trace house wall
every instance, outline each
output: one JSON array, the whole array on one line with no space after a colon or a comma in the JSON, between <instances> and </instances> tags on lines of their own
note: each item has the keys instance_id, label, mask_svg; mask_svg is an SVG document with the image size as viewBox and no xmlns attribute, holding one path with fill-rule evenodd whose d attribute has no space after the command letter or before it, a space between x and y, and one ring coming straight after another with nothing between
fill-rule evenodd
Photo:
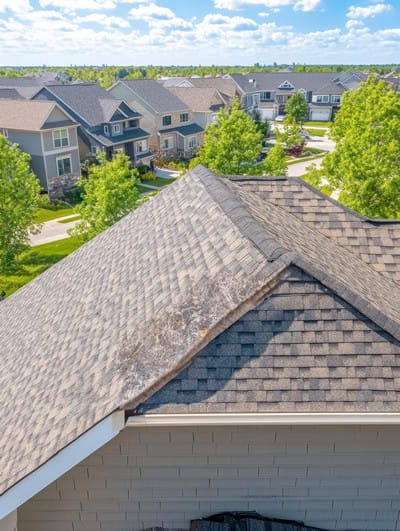
<instances>
[{"instance_id":1,"label":"house wall","mask_svg":"<svg viewBox=\"0 0 400 531\"><path fill-rule=\"evenodd\" d=\"M43 143L45 151L56 151L56 150L61 152L65 151L69 147L77 147L78 143L77 132L77 127L68 128L69 146L67 147L58 148L54 147L53 134L53 130L45 131L43 133ZM63 129L62 127L57 129Z\"/></svg>"},{"instance_id":2,"label":"house wall","mask_svg":"<svg viewBox=\"0 0 400 531\"><path fill-rule=\"evenodd\" d=\"M236 427L126 428L113 440L22 506L18 512L18 531L140 530L153 526L188 528L190 520L226 510L253 510L268 516L300 520L326 529L379 530L395 530L400 524L399 514L400 426L343 427L327 426L244 426Z\"/></svg>"},{"instance_id":3,"label":"house wall","mask_svg":"<svg viewBox=\"0 0 400 531\"><path fill-rule=\"evenodd\" d=\"M0 519L0 531L17 531L17 510L15 510L6 517L2 519Z\"/></svg>"},{"instance_id":4,"label":"house wall","mask_svg":"<svg viewBox=\"0 0 400 531\"><path fill-rule=\"evenodd\" d=\"M30 165L33 172L38 178L42 187L47 190L46 168L45 168L42 149L41 138L41 132L15 131L8 129L8 138L10 142L18 144L20 149L24 152L29 153L30 157Z\"/></svg>"}]
</instances>

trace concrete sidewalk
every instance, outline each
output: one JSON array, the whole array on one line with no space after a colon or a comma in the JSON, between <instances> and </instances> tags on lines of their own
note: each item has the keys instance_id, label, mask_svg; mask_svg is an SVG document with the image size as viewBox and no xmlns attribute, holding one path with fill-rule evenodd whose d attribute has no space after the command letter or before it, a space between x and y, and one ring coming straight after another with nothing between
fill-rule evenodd
<instances>
[{"instance_id":1,"label":"concrete sidewalk","mask_svg":"<svg viewBox=\"0 0 400 531\"><path fill-rule=\"evenodd\" d=\"M76 220L66 223L60 223L59 220L66 220L72 217L72 218L76 216L76 214L69 215L42 223L42 228L40 233L31 235L28 242L30 246L35 246L67 238L69 237L68 230L74 227L78 220Z\"/></svg>"}]
</instances>

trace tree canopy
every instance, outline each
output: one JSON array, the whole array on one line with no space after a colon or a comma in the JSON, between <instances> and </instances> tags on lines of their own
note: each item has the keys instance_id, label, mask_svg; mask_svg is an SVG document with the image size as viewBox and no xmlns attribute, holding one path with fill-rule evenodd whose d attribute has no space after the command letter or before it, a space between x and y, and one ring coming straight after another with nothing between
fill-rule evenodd
<instances>
[{"instance_id":1,"label":"tree canopy","mask_svg":"<svg viewBox=\"0 0 400 531\"><path fill-rule=\"evenodd\" d=\"M285 110L286 116L290 117L292 121L296 124L301 125L307 120L309 111L307 102L301 93L297 92L291 96L288 100L285 105Z\"/></svg>"},{"instance_id":2,"label":"tree canopy","mask_svg":"<svg viewBox=\"0 0 400 531\"><path fill-rule=\"evenodd\" d=\"M339 200L348 206L369 217L394 218L400 217L400 94L396 92L384 80L378 81L372 75L354 91L347 91L344 95L342 104L331 129L331 137L336 143L336 149L325 157L322 167L322 173L332 187L340 191Z\"/></svg>"},{"instance_id":3,"label":"tree canopy","mask_svg":"<svg viewBox=\"0 0 400 531\"><path fill-rule=\"evenodd\" d=\"M234 100L231 110L225 107L218 113L216 123L208 125L204 137L204 144L191 164L192 167L199 163L203 164L216 173L227 174L246 174L253 168L255 160L261 152L262 148L263 133L259 131L255 122L242 108L241 110L239 100Z\"/></svg>"},{"instance_id":4,"label":"tree canopy","mask_svg":"<svg viewBox=\"0 0 400 531\"><path fill-rule=\"evenodd\" d=\"M112 225L136 207L138 203L140 194L136 185L136 180L139 171L131 169L129 158L118 151L110 161L106 160L105 155L101 154L99 158L100 164L89 166L88 178L81 178L78 184L82 189L82 202L76 207L82 219L72 230L72 234L77 235L84 240L88 240Z\"/></svg>"},{"instance_id":5,"label":"tree canopy","mask_svg":"<svg viewBox=\"0 0 400 531\"><path fill-rule=\"evenodd\" d=\"M0 269L5 269L13 264L16 257L26 246L30 230L34 228L34 214L39 201L40 185L38 180L30 169L30 156L20 150L17 144L10 144L4 136L0 134Z\"/></svg>"}]
</instances>

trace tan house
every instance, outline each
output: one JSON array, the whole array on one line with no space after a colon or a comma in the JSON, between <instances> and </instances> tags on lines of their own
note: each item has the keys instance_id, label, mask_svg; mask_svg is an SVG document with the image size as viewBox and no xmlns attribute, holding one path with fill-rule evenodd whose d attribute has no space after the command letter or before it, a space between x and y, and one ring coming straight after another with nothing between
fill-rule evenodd
<instances>
[{"instance_id":1,"label":"tan house","mask_svg":"<svg viewBox=\"0 0 400 531\"><path fill-rule=\"evenodd\" d=\"M394 530L399 527L400 439L400 221L372 221L353 212L296 178L225 177L199 166L0 304L0 531L140 531L148 528L189 529L191 520L222 511L255 511L270 517L295 520L325 530Z\"/></svg>"},{"instance_id":2,"label":"tan house","mask_svg":"<svg viewBox=\"0 0 400 531\"><path fill-rule=\"evenodd\" d=\"M179 87L169 87L168 90L188 105L192 112L195 122L205 129L210 123L215 123L218 112L225 106L228 105L228 101L215 89L211 88Z\"/></svg>"},{"instance_id":3,"label":"tan house","mask_svg":"<svg viewBox=\"0 0 400 531\"><path fill-rule=\"evenodd\" d=\"M194 119L193 111L188 105L161 85L157 81L149 79L140 79L136 80L120 80L107 90L116 98L124 99L142 114L143 127L150 133L150 148L161 157L178 157L182 156L188 158L192 157L203 142L203 128Z\"/></svg>"},{"instance_id":4,"label":"tan house","mask_svg":"<svg viewBox=\"0 0 400 531\"><path fill-rule=\"evenodd\" d=\"M0 131L10 142L18 144L21 150L29 154L31 158L31 166L32 170L38 178L44 190L48 191L51 197L60 197L64 190L73 187L80 175L80 161L77 132L78 124L57 103L50 101L40 101L0 99Z\"/></svg>"}]
</instances>

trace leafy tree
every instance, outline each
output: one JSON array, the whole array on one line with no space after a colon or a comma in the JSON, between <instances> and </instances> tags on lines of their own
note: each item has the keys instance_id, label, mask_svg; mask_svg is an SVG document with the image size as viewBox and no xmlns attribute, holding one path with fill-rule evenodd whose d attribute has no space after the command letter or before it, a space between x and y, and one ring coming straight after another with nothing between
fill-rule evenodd
<instances>
[{"instance_id":1,"label":"leafy tree","mask_svg":"<svg viewBox=\"0 0 400 531\"><path fill-rule=\"evenodd\" d=\"M285 105L285 112L287 116L291 118L294 123L298 125L302 125L307 120L309 111L307 102L304 98L302 94L298 92L291 96L287 101Z\"/></svg>"},{"instance_id":2,"label":"leafy tree","mask_svg":"<svg viewBox=\"0 0 400 531\"><path fill-rule=\"evenodd\" d=\"M299 126L290 115L286 115L283 126L283 131L277 133L277 139L284 144L287 149L293 146L303 145L303 140L301 136L301 131Z\"/></svg>"},{"instance_id":3,"label":"leafy tree","mask_svg":"<svg viewBox=\"0 0 400 531\"><path fill-rule=\"evenodd\" d=\"M20 150L17 144L10 144L4 136L0 135L0 269L4 270L13 265L16 257L26 246L30 231L35 229L34 220L35 209L39 203L40 183L30 169L30 156Z\"/></svg>"},{"instance_id":4,"label":"leafy tree","mask_svg":"<svg viewBox=\"0 0 400 531\"><path fill-rule=\"evenodd\" d=\"M257 129L255 122L245 111L241 109L239 101L235 100L230 111L226 106L218 113L216 123L208 125L204 137L204 145L200 148L198 153L191 163L191 168L200 163L203 164L216 173L227 174L246 174L253 168L255 160L260 153L262 148L263 133Z\"/></svg>"},{"instance_id":5,"label":"leafy tree","mask_svg":"<svg viewBox=\"0 0 400 531\"><path fill-rule=\"evenodd\" d=\"M129 158L121 153L116 153L111 161L106 160L104 153L99 156L100 164L89 166L88 177L80 180L78 185L82 187L82 202L78 205L77 209L82 219L70 233L78 236L83 240L88 240L112 225L136 207L139 201L139 192L136 184L137 170L131 170Z\"/></svg>"},{"instance_id":6,"label":"leafy tree","mask_svg":"<svg viewBox=\"0 0 400 531\"><path fill-rule=\"evenodd\" d=\"M340 191L339 200L348 206L369 217L395 218L400 216L400 94L395 92L386 82L371 77L355 90L345 92L340 110L337 114L331 130L331 137L336 143L336 149L325 157L322 168L323 172L331 186Z\"/></svg>"},{"instance_id":7,"label":"leafy tree","mask_svg":"<svg viewBox=\"0 0 400 531\"><path fill-rule=\"evenodd\" d=\"M277 142L273 147L268 153L263 165L263 170L266 175L281 176L286 175L287 171L287 164L285 152L281 144Z\"/></svg>"}]
</instances>

